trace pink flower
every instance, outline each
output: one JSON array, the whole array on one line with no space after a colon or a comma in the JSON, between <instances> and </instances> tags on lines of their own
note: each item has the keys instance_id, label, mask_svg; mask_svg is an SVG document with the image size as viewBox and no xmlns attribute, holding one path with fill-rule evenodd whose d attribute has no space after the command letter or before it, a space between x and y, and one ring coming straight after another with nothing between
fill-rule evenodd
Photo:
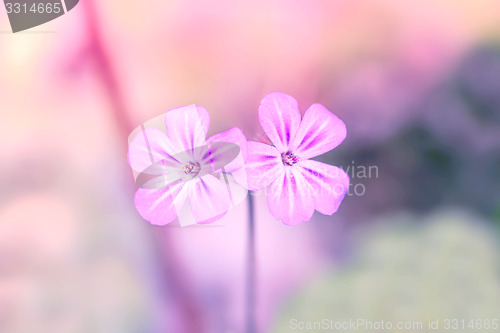
<instances>
[{"instance_id":1,"label":"pink flower","mask_svg":"<svg viewBox=\"0 0 500 333\"><path fill-rule=\"evenodd\" d=\"M135 205L142 218L155 225L165 225L176 219L188 201L190 206L195 223L211 223L222 218L232 205L231 193L227 183L220 179L223 172L232 172L235 179L244 179L243 160L247 153L246 139L241 130L235 127L206 139L210 121L209 113L203 107L191 105L171 110L165 114L166 134L155 128L145 128L136 135L129 144L128 160L131 167L140 173L137 179L140 186L135 195Z\"/></svg>"},{"instance_id":2,"label":"pink flower","mask_svg":"<svg viewBox=\"0 0 500 333\"><path fill-rule=\"evenodd\" d=\"M274 146L256 142L248 142L248 156L246 164L246 169L249 189L254 190L262 189L270 185L267 200L269 210L273 216L288 225L295 225L311 219L315 209L321 213L330 215L337 211L349 187L349 177L343 170L337 167L315 161L309 159L327 152L338 146L346 138L346 126L340 119L320 104L314 104L307 110L302 120L297 101L292 97L283 93L271 93L262 100L259 110L259 120L262 127Z\"/></svg>"}]
</instances>

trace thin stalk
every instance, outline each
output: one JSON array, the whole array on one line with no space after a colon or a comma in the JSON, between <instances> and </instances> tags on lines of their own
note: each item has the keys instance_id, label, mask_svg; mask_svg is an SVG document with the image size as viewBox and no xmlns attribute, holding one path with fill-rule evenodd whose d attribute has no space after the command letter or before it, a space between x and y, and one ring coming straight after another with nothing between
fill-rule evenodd
<instances>
[{"instance_id":1,"label":"thin stalk","mask_svg":"<svg viewBox=\"0 0 500 333\"><path fill-rule=\"evenodd\" d=\"M101 31L103 28L99 19L96 4L97 1L87 0L82 3L83 8L87 19L88 39L89 44L88 47L89 54L97 67L97 71L102 81L105 91L109 98L110 106L110 110L113 114L115 121L120 132L120 141L126 144L128 136L134 127L124 93L121 88L118 75L111 57L108 53L106 41L103 39ZM155 228L150 228L156 246L160 248L159 252L160 259L158 259L161 265L160 270L162 271L164 279L169 278L170 289L165 288L163 298L169 300L174 296L180 310L184 315L183 323L185 327L183 332L194 332L199 333L207 331L203 328L202 315L202 310L198 304L181 271L182 267L180 262L176 258L174 253L176 249L168 248L172 243L169 238L172 236L168 232L162 233L157 232ZM161 249L160 244L166 244Z\"/></svg>"},{"instance_id":2,"label":"thin stalk","mask_svg":"<svg viewBox=\"0 0 500 333\"><path fill-rule=\"evenodd\" d=\"M255 318L256 284L255 274L256 272L255 249L255 228L254 205L252 192L248 192L248 228L247 251L246 290L246 333L256 333L255 326L256 328Z\"/></svg>"}]
</instances>

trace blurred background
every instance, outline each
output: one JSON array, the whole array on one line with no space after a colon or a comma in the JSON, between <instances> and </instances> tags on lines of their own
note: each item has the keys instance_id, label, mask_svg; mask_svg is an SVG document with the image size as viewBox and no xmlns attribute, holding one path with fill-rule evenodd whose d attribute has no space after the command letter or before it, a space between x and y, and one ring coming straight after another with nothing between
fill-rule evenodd
<instances>
[{"instance_id":1,"label":"blurred background","mask_svg":"<svg viewBox=\"0 0 500 333\"><path fill-rule=\"evenodd\" d=\"M321 320L423 321L453 319L500 319L499 227L500 223L500 3L495 0L427 0L413 1L383 0L159 1L82 0L74 10L50 23L12 35L4 7L0 9L0 327L1 333L229 333L244 332L245 247L247 206L245 202L228 213L217 227L195 228L154 227L142 220L132 204L136 185L126 159L128 134L143 122L179 105L196 104L205 106L211 115L210 135L238 125L251 141L264 137L257 120L258 103L268 92L281 91L297 97L303 113L311 103L321 102L347 123L348 137L342 145L319 159L347 169L353 184L338 213L330 217L316 213L310 222L287 228L269 214L264 196L256 196L257 314L258 332L292 332L291 321L310 322ZM476 325L463 331L493 331Z\"/></svg>"}]
</instances>

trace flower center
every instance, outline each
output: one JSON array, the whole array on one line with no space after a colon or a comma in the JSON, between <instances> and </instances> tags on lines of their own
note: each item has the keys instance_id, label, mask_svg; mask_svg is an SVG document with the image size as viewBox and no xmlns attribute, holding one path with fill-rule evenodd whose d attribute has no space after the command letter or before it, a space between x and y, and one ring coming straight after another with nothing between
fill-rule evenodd
<instances>
[{"instance_id":1,"label":"flower center","mask_svg":"<svg viewBox=\"0 0 500 333\"><path fill-rule=\"evenodd\" d=\"M281 156L283 164L286 165L291 166L299 162L299 158L290 152L286 152L288 153L282 153Z\"/></svg>"},{"instance_id":2,"label":"flower center","mask_svg":"<svg viewBox=\"0 0 500 333\"><path fill-rule=\"evenodd\" d=\"M200 167L199 163L189 162L187 162L182 168L185 174L198 174L201 168Z\"/></svg>"}]
</instances>

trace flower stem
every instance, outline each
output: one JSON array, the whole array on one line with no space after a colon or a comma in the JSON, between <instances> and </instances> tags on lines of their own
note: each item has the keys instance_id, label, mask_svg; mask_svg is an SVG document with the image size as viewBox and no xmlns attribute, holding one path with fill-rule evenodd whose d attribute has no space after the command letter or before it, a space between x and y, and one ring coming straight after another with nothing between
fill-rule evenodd
<instances>
[{"instance_id":1,"label":"flower stem","mask_svg":"<svg viewBox=\"0 0 500 333\"><path fill-rule=\"evenodd\" d=\"M247 259L246 282L246 333L255 333L255 306L256 292L255 269L256 264L255 259L255 228L254 207L253 194L249 190L248 197L248 228L247 251Z\"/></svg>"}]
</instances>

